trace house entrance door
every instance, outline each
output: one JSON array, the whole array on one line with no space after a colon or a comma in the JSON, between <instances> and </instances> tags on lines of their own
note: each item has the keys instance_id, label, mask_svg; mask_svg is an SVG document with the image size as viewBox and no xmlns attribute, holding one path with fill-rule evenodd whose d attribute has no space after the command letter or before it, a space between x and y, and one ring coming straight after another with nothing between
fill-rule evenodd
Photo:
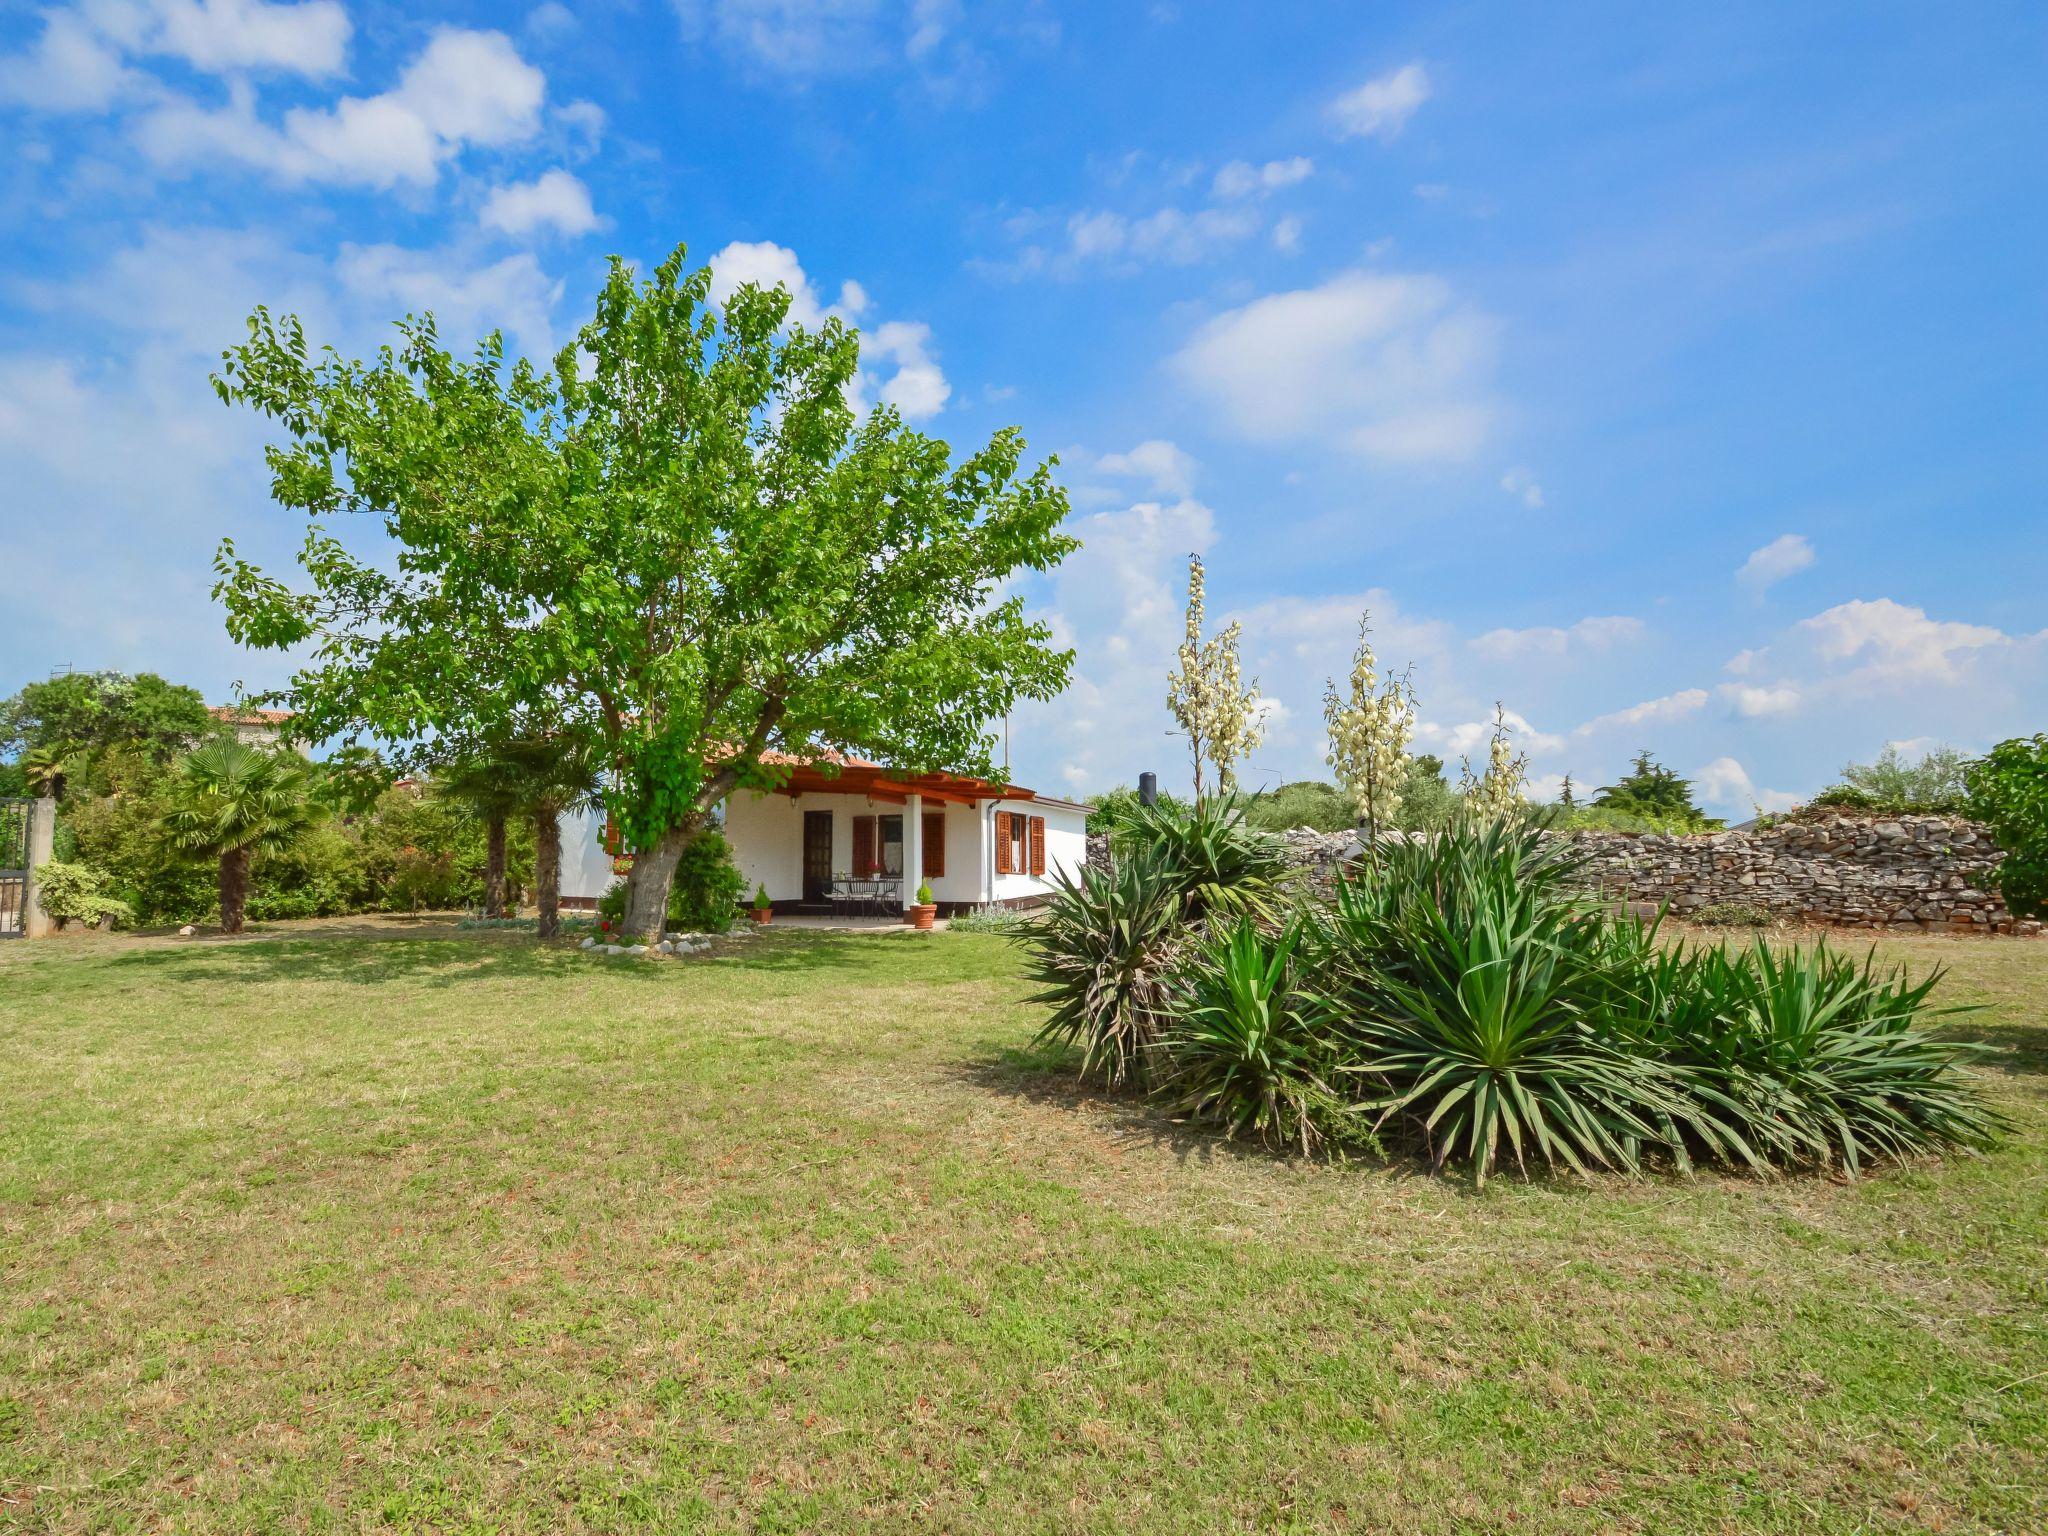
<instances>
[{"instance_id":1,"label":"house entrance door","mask_svg":"<svg viewBox=\"0 0 2048 1536\"><path fill-rule=\"evenodd\" d=\"M808 810L804 813L803 842L803 901L807 904L826 902L829 898L832 876L832 853L833 815L831 811Z\"/></svg>"}]
</instances>

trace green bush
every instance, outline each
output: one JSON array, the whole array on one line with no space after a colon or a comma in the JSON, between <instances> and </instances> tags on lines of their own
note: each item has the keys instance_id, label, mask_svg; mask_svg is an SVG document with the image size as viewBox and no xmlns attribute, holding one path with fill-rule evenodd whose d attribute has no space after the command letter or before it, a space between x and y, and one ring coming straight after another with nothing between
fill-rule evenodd
<instances>
[{"instance_id":1,"label":"green bush","mask_svg":"<svg viewBox=\"0 0 2048 1536\"><path fill-rule=\"evenodd\" d=\"M1139 850L1156 856L1163 877L1177 890L1185 917L1194 921L1211 913L1273 915L1289 865L1278 838L1254 828L1245 819L1242 802L1230 796L1218 796L1189 807L1137 807L1117 838L1119 860Z\"/></svg>"},{"instance_id":2,"label":"green bush","mask_svg":"<svg viewBox=\"0 0 2048 1536\"><path fill-rule=\"evenodd\" d=\"M1241 918L1190 955L1161 1043L1165 1062L1159 1084L1184 1115L1220 1126L1228 1136L1247 1134L1268 1145L1296 1147L1306 1155L1330 1143L1378 1147L1362 1107L1348 1102L1332 1084L1342 1061L1329 1002L1303 989L1295 953L1304 933L1298 921L1269 936L1249 918Z\"/></svg>"},{"instance_id":3,"label":"green bush","mask_svg":"<svg viewBox=\"0 0 2048 1536\"><path fill-rule=\"evenodd\" d=\"M1083 1074L1151 1087L1192 1118L1308 1151L1385 1137L1443 1165L1469 1166L1480 1184L1501 1165L1640 1171L1650 1165L1862 1170L1875 1160L1989 1143L2004 1127L1963 1071L1973 1049L1927 1032L1950 1011L1929 1006L1934 984L1850 962L1822 945L1785 950L1661 944L1653 925L1617 916L1576 889L1571 845L1544 837L1541 816L1492 821L1457 818L1437 837L1380 845L1339 888L1334 905L1277 919L1232 902L1188 903L1185 875L1158 846L1140 848L1108 875L1065 887L1028 940L1052 1012L1040 1041L1080 1046Z\"/></svg>"},{"instance_id":4,"label":"green bush","mask_svg":"<svg viewBox=\"0 0 2048 1536\"><path fill-rule=\"evenodd\" d=\"M1688 921L1701 926L1736 928L1764 928L1772 925L1774 918L1767 908L1737 903L1709 903L1685 915Z\"/></svg>"},{"instance_id":5,"label":"green bush","mask_svg":"<svg viewBox=\"0 0 2048 1536\"><path fill-rule=\"evenodd\" d=\"M50 861L37 867L35 873L39 905L60 929L73 920L96 926L103 922L114 924L132 921L133 913L130 905L109 893L110 880L102 872L88 866Z\"/></svg>"},{"instance_id":6,"label":"green bush","mask_svg":"<svg viewBox=\"0 0 2048 1536\"><path fill-rule=\"evenodd\" d=\"M1184 887L1158 852L1141 848L1118 860L1110 872L1086 868L1077 881L1056 873L1052 898L1023 936L1032 956L1032 975L1046 987L1034 998L1053 1007L1038 1036L1037 1045L1079 1049L1082 1078L1098 1078L1111 1086L1147 1080L1168 1004L1169 973L1184 932Z\"/></svg>"},{"instance_id":7,"label":"green bush","mask_svg":"<svg viewBox=\"0 0 2048 1536\"><path fill-rule=\"evenodd\" d=\"M686 849L679 861L671 888L668 915L669 922L684 931L727 933L737 920L745 883L733 860L730 844L719 831L705 830Z\"/></svg>"},{"instance_id":8,"label":"green bush","mask_svg":"<svg viewBox=\"0 0 2048 1536\"><path fill-rule=\"evenodd\" d=\"M1967 769L1972 814L1989 825L2004 855L1995 877L2005 903L2015 914L2034 917L2048 916L2048 734L2003 741Z\"/></svg>"},{"instance_id":9,"label":"green bush","mask_svg":"<svg viewBox=\"0 0 2048 1536\"><path fill-rule=\"evenodd\" d=\"M1256 797L1245 807L1246 824L1257 830L1277 833L1303 827L1326 833L1351 830L1357 822L1357 809L1351 798L1334 785L1316 781L1297 781Z\"/></svg>"}]
</instances>

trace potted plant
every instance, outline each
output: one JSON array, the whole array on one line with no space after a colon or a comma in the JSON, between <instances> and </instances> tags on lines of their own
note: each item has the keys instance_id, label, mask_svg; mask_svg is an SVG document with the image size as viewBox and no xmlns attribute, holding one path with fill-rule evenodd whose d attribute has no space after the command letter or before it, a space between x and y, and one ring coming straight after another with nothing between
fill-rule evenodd
<instances>
[{"instance_id":1,"label":"potted plant","mask_svg":"<svg viewBox=\"0 0 2048 1536\"><path fill-rule=\"evenodd\" d=\"M765 884L758 884L751 911L753 919L757 924L767 924L772 918L772 903L765 889Z\"/></svg>"},{"instance_id":2,"label":"potted plant","mask_svg":"<svg viewBox=\"0 0 2048 1536\"><path fill-rule=\"evenodd\" d=\"M915 894L915 903L910 909L910 919L914 929L928 931L933 928L937 909L929 883L921 883Z\"/></svg>"}]
</instances>

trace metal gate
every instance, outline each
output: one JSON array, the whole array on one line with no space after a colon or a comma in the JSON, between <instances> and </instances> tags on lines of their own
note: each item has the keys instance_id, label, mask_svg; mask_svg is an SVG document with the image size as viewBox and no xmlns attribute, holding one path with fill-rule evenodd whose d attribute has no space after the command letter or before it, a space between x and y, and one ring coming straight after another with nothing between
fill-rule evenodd
<instances>
[{"instance_id":1,"label":"metal gate","mask_svg":"<svg viewBox=\"0 0 2048 1536\"><path fill-rule=\"evenodd\" d=\"M32 820L36 802L26 799L0 799L0 940L25 936L27 923L27 882Z\"/></svg>"}]
</instances>

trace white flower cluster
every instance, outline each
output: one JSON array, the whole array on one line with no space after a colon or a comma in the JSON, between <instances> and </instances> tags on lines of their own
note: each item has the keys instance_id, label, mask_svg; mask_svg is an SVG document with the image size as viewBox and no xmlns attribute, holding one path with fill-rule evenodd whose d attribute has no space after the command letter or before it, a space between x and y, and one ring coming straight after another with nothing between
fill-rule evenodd
<instances>
[{"instance_id":1,"label":"white flower cluster","mask_svg":"<svg viewBox=\"0 0 2048 1536\"><path fill-rule=\"evenodd\" d=\"M1349 697L1339 697L1333 682L1327 683L1324 701L1329 740L1327 759L1340 785L1352 796L1359 816L1372 835L1392 826L1400 807L1407 768L1406 752L1415 728L1415 699L1405 676L1379 680L1374 652L1370 644L1369 613L1361 615L1360 636L1351 671Z\"/></svg>"},{"instance_id":2,"label":"white flower cluster","mask_svg":"<svg viewBox=\"0 0 2048 1536\"><path fill-rule=\"evenodd\" d=\"M1513 753L1503 706L1497 703L1494 727L1489 746L1488 764L1484 775L1475 779L1468 760L1461 760L1461 787L1467 807L1476 814L1490 818L1504 817L1524 805L1528 760L1526 754Z\"/></svg>"},{"instance_id":3,"label":"white flower cluster","mask_svg":"<svg viewBox=\"0 0 2048 1536\"><path fill-rule=\"evenodd\" d=\"M1248 687L1243 684L1239 654L1241 626L1234 622L1216 636L1205 641L1201 633L1205 614L1204 568L1199 557L1191 555L1185 637L1177 653L1178 664L1169 676L1168 707L1189 741L1194 771L1194 790L1197 800L1204 794L1204 763L1215 767L1219 788L1227 792L1235 787L1235 765L1257 748L1263 735L1256 680Z\"/></svg>"}]
</instances>

